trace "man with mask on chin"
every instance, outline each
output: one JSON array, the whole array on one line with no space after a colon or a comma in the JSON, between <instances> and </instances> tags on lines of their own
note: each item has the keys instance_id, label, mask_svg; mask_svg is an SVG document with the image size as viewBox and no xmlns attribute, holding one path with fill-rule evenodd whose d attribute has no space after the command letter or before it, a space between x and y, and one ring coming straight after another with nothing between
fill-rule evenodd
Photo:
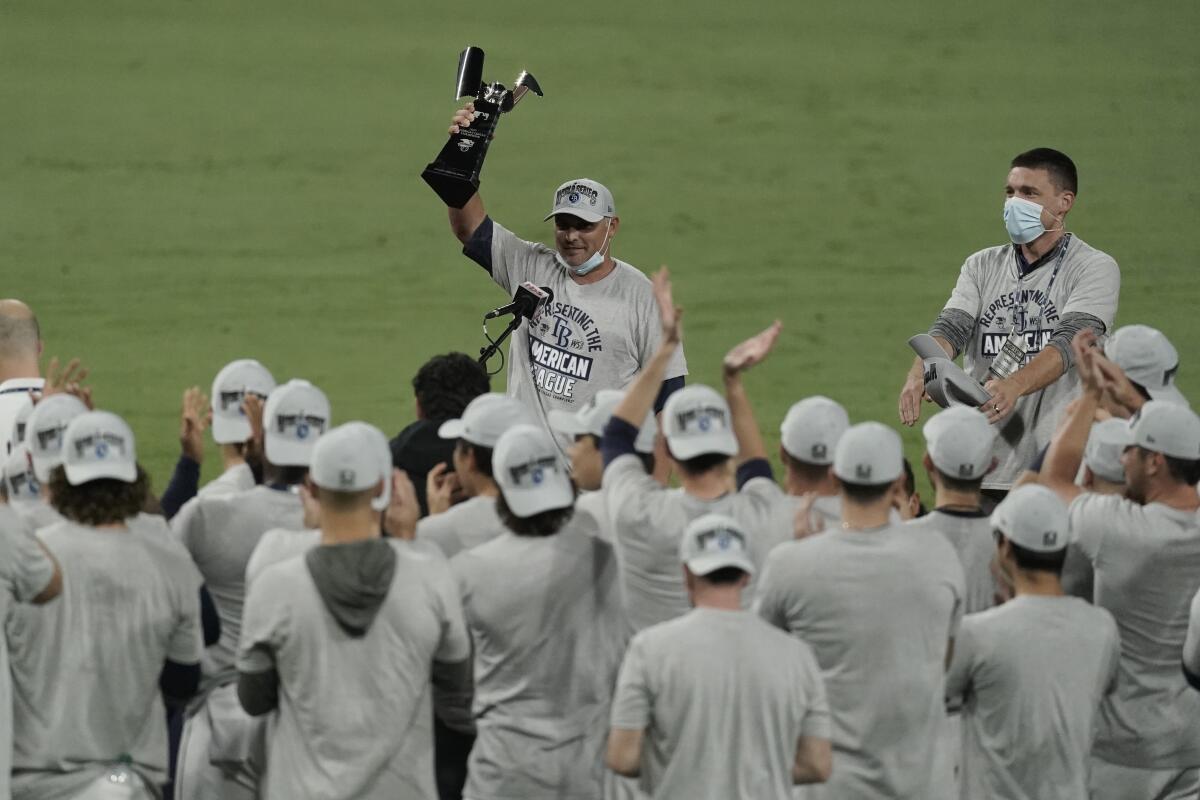
<instances>
[{"instance_id":1,"label":"man with mask on chin","mask_svg":"<svg viewBox=\"0 0 1200 800\"><path fill-rule=\"evenodd\" d=\"M523 240L488 216L478 192L460 209L448 208L451 230L463 245L463 253L484 268L509 296L522 281L551 288L554 298L537 320L525 324L513 335L509 350L508 393L533 410L544 423L550 410L580 411L600 389L625 389L658 348L661 326L649 279L633 266L612 257L611 251L621 225L610 190L589 178L564 182L555 192L551 210L545 219L554 221L554 247ZM688 369L681 349L666 372L655 409L660 411L670 393L682 386ZM450 132L469 126L474 118L474 105L468 104L455 115Z\"/></svg>"},{"instance_id":2,"label":"man with mask on chin","mask_svg":"<svg viewBox=\"0 0 1200 800\"><path fill-rule=\"evenodd\" d=\"M1048 444L1061 411L1079 386L1070 343L1077 332L1088 328L1101 337L1111 328L1117 309L1121 277L1116 261L1066 230L1066 218L1074 205L1078 189L1077 168L1068 156L1050 148L1036 148L1014 157L1006 180L1003 219L1011 243L980 250L967 258L948 302L929 331L952 358L963 355L964 369L983 384L991 398L979 408L998 429L995 453L999 465L983 482L985 501L990 508L1010 489L1026 465ZM910 427L918 421L924 392L922 360L917 357L905 380L898 402L901 421Z\"/></svg>"}]
</instances>

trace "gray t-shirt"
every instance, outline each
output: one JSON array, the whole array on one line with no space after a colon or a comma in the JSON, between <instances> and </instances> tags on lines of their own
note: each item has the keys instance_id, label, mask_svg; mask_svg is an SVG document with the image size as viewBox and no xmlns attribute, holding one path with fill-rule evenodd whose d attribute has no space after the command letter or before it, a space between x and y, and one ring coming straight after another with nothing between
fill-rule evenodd
<instances>
[{"instance_id":1,"label":"gray t-shirt","mask_svg":"<svg viewBox=\"0 0 1200 800\"><path fill-rule=\"evenodd\" d=\"M833 723L834 768L826 790L832 798L931 797L935 776L933 767L938 731L944 719L944 671L948 640L954 637L960 622L965 591L962 568L954 551L940 534L894 524L868 531L830 531L780 545L767 557L755 606L764 619L800 638L813 649L824 677Z\"/></svg>"},{"instance_id":2,"label":"gray t-shirt","mask_svg":"<svg viewBox=\"0 0 1200 800\"><path fill-rule=\"evenodd\" d=\"M328 611L314 583L305 559L299 556L267 567L249 588L237 665L241 672L262 672L275 667L280 679L280 709L270 739L264 800L291 800L302 797L354 800L435 799L430 671L433 661L462 662L471 651L456 585L445 560L392 541L398 559L388 594L367 632L359 638L347 634Z\"/></svg>"},{"instance_id":3,"label":"gray t-shirt","mask_svg":"<svg viewBox=\"0 0 1200 800\"><path fill-rule=\"evenodd\" d=\"M28 602L45 590L53 577L54 569L52 562L26 531L24 523L10 507L0 504L0 621L7 620L12 602ZM13 744L11 713L0 712L0 798L8 798ZM0 641L0 709L12 709L12 699L7 640L3 637Z\"/></svg>"},{"instance_id":4,"label":"gray t-shirt","mask_svg":"<svg viewBox=\"0 0 1200 800\"><path fill-rule=\"evenodd\" d=\"M427 516L418 521L415 534L418 540L431 542L439 547L448 560L464 549L470 549L494 538L505 531L496 510L496 498L487 496L474 496L438 514Z\"/></svg>"},{"instance_id":5,"label":"gray t-shirt","mask_svg":"<svg viewBox=\"0 0 1200 800\"><path fill-rule=\"evenodd\" d=\"M321 543L321 531L317 529L292 530L277 528L265 532L259 540L247 564L245 580L246 587L250 586L267 567L304 553Z\"/></svg>"},{"instance_id":6,"label":"gray t-shirt","mask_svg":"<svg viewBox=\"0 0 1200 800\"><path fill-rule=\"evenodd\" d=\"M608 465L603 474L603 492L621 556L621 577L628 616L634 632L682 615L691 609L679 559L679 545L687 524L709 513L724 514L738 521L748 534L751 557L759 565L766 553L762 541L781 492L774 482L765 478L752 479L740 490L709 500L696 499L680 488L665 488L646 472L637 455L627 454L618 457ZM753 599L749 589L742 597L748 607Z\"/></svg>"},{"instance_id":7,"label":"gray t-shirt","mask_svg":"<svg viewBox=\"0 0 1200 800\"><path fill-rule=\"evenodd\" d=\"M759 563L776 545L795 539L795 517L805 497L787 494L781 486L773 503L769 520L757 548L760 554ZM841 497L837 495L816 497L814 501L811 515L814 525L820 524L822 530L840 527L841 519Z\"/></svg>"},{"instance_id":8,"label":"gray t-shirt","mask_svg":"<svg viewBox=\"0 0 1200 800\"><path fill-rule=\"evenodd\" d=\"M244 462L233 466L226 470L220 475L198 490L198 496L203 497L229 495L252 489L256 484L254 475L249 465Z\"/></svg>"},{"instance_id":9,"label":"gray t-shirt","mask_svg":"<svg viewBox=\"0 0 1200 800\"><path fill-rule=\"evenodd\" d=\"M265 486L257 486L242 493L195 498L184 505L171 522L172 530L193 558L215 603L220 621L220 640L206 651L203 665L206 678L218 680L231 676L237 651L245 592L245 578L248 562L261 536L272 528L303 529L303 510L299 496L293 492L276 490Z\"/></svg>"},{"instance_id":10,"label":"gray t-shirt","mask_svg":"<svg viewBox=\"0 0 1200 800\"><path fill-rule=\"evenodd\" d=\"M996 545L989 516L982 513L957 513L935 510L926 515L906 522L911 530L926 529L936 531L945 537L957 553L963 568L966 585L964 614L972 614L992 608L995 604L997 590L990 566L996 551Z\"/></svg>"},{"instance_id":11,"label":"gray t-shirt","mask_svg":"<svg viewBox=\"0 0 1200 800\"><path fill-rule=\"evenodd\" d=\"M473 711L478 735L470 756L464 799L475 800L499 798L591 800L601 795L607 725L619 665L627 641L612 547L572 522L555 534L543 537L506 534L457 555L450 564L457 577L475 650Z\"/></svg>"},{"instance_id":12,"label":"gray t-shirt","mask_svg":"<svg viewBox=\"0 0 1200 800\"><path fill-rule=\"evenodd\" d=\"M577 284L557 261L554 250L542 244L525 241L492 220L491 275L498 285L510 296L524 280L552 288L555 297L536 322L525 322L512 337L509 353L508 393L542 415L552 409L579 410L601 389L625 389L657 349L661 336L660 317L649 279L633 266L615 259L615 270L597 283ZM683 347L678 348L664 376L668 379L688 374Z\"/></svg>"},{"instance_id":13,"label":"gray t-shirt","mask_svg":"<svg viewBox=\"0 0 1200 800\"><path fill-rule=\"evenodd\" d=\"M823 681L813 653L806 644L767 625L750 612L697 608L678 618L645 629L633 638L621 670L612 713L612 728L645 730L641 773L642 787L652 798L787 798L792 790L791 772L800 736L830 738L830 722Z\"/></svg>"},{"instance_id":14,"label":"gray t-shirt","mask_svg":"<svg viewBox=\"0 0 1200 800\"><path fill-rule=\"evenodd\" d=\"M59 598L42 606L20 605L11 609L6 628L11 660L14 730L13 797L31 800L70 795L105 771L125 753L150 784L166 781L167 743L164 709L158 684L165 660L183 664L197 664L203 648L199 606L200 575L184 551L169 539L131 527L127 529L97 529L66 521L40 530L37 535L58 560L63 573L63 589Z\"/></svg>"},{"instance_id":15,"label":"gray t-shirt","mask_svg":"<svg viewBox=\"0 0 1200 800\"><path fill-rule=\"evenodd\" d=\"M1110 763L1145 769L1173 769L1200 766L1200 693L1188 686L1180 667L1180 657L1188 626L1190 600L1200 588L1200 515L1155 503L1143 506L1117 496L1088 494L1077 497L1070 507L1072 538L1068 558L1084 558L1092 564L1095 575L1095 604L1108 610L1116 620L1121 640L1118 691L1106 699L1101 708L1094 754Z\"/></svg>"},{"instance_id":16,"label":"gray t-shirt","mask_svg":"<svg viewBox=\"0 0 1200 800\"><path fill-rule=\"evenodd\" d=\"M1200 676L1200 591L1197 592L1192 601L1188 631L1185 640L1182 662L1193 676Z\"/></svg>"},{"instance_id":17,"label":"gray t-shirt","mask_svg":"<svg viewBox=\"0 0 1200 800\"><path fill-rule=\"evenodd\" d=\"M1092 745L1095 719L1102 697L1115 688L1120 647L1116 624L1110 614L1077 598L1021 595L1001 606L965 617L955 642L954 659L947 677L947 697L965 699L963 721L965 732L961 795L963 799L992 798L999 800L1081 800L1088 795L1088 758Z\"/></svg>"},{"instance_id":18,"label":"gray t-shirt","mask_svg":"<svg viewBox=\"0 0 1200 800\"><path fill-rule=\"evenodd\" d=\"M1098 318L1111 331L1117 310L1121 274L1115 260L1072 235L1061 261L1054 257L1021 280L1012 243L985 249L968 256L945 308L963 310L975 320L975 328L963 356L965 370L982 383L989 379L988 368L1016 323L1024 331L1027 347L1027 363L1041 351L1064 315L1082 313ZM999 466L984 479L984 488L1008 489L1051 438L1063 409L1078 388L1078 375L1072 370L1044 389L1019 399L1014 413L1000 423L995 452Z\"/></svg>"}]
</instances>

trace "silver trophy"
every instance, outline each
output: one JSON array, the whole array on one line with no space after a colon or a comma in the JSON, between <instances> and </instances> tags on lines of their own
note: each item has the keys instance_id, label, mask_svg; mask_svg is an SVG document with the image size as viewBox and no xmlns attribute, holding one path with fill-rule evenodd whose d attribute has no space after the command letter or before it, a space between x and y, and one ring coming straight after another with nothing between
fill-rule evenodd
<instances>
[{"instance_id":1,"label":"silver trophy","mask_svg":"<svg viewBox=\"0 0 1200 800\"><path fill-rule=\"evenodd\" d=\"M1002 346L999 353L994 357L988 369L989 374L996 379L1001 380L1008 378L1024 365L1028 350L1024 334L1015 324L1012 330Z\"/></svg>"}]
</instances>

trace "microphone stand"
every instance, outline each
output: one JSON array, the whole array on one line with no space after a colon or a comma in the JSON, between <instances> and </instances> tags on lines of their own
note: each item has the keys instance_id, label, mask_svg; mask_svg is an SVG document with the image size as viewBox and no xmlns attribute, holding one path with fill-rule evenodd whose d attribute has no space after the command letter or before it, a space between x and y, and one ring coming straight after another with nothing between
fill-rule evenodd
<instances>
[{"instance_id":1,"label":"microphone stand","mask_svg":"<svg viewBox=\"0 0 1200 800\"><path fill-rule=\"evenodd\" d=\"M520 325L523 319L521 315L514 312L511 320L500 336L496 340L492 340L488 332L486 318L483 323L483 330L485 338L489 341L489 345L480 349L479 364L487 370L487 362L497 353L504 342Z\"/></svg>"}]
</instances>

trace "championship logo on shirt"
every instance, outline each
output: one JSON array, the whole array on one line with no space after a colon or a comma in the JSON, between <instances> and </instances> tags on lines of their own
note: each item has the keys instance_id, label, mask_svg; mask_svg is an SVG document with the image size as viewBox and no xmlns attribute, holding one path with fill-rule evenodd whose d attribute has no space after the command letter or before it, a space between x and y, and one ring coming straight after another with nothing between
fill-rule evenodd
<instances>
[{"instance_id":1,"label":"championship logo on shirt","mask_svg":"<svg viewBox=\"0 0 1200 800\"><path fill-rule=\"evenodd\" d=\"M604 352L601 334L592 318L580 308L569 304L553 303L540 317L529 325L529 360L532 378L539 391L547 396L570 401L574 398L581 380L585 383L591 379L594 365L595 354Z\"/></svg>"},{"instance_id":2,"label":"championship logo on shirt","mask_svg":"<svg viewBox=\"0 0 1200 800\"><path fill-rule=\"evenodd\" d=\"M1004 293L986 306L977 323L981 330L980 341L980 355L989 361L999 354L1011 331L1015 329L1024 337L1027 363L1042 350L1051 337L1060 316L1054 301L1042 289L1020 289Z\"/></svg>"}]
</instances>

